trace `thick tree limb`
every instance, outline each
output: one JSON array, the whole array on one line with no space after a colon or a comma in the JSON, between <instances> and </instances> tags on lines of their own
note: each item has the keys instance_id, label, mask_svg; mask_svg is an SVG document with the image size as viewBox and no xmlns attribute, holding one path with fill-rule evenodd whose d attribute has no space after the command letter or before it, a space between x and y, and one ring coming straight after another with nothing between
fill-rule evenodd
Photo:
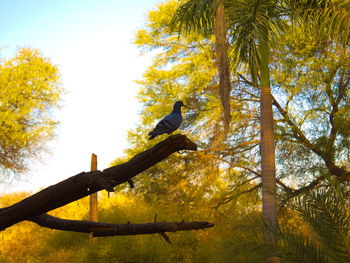
<instances>
[{"instance_id":1,"label":"thick tree limb","mask_svg":"<svg viewBox=\"0 0 350 263\"><path fill-rule=\"evenodd\" d=\"M47 214L43 214L29 219L29 220L43 227L52 229L70 231L88 233L92 233L93 237L102 236L111 236L130 235L151 234L158 233L163 236L164 232L172 232L190 230L198 230L215 226L208 222L176 222L170 223L166 222L138 224L124 224L102 223L90 221L78 220L70 220L58 218Z\"/></svg>"},{"instance_id":2,"label":"thick tree limb","mask_svg":"<svg viewBox=\"0 0 350 263\"><path fill-rule=\"evenodd\" d=\"M67 179L57 184L51 186L11 206L0 209L0 231L14 224L34 217L40 215L101 190L105 189L109 191L113 191L113 187L128 181L130 182L131 178L166 158L173 153L182 150L196 150L196 144L191 141L185 135L178 135L170 137L151 148L137 155L127 162L122 164L111 167L101 171L83 172Z\"/></svg>"}]
</instances>

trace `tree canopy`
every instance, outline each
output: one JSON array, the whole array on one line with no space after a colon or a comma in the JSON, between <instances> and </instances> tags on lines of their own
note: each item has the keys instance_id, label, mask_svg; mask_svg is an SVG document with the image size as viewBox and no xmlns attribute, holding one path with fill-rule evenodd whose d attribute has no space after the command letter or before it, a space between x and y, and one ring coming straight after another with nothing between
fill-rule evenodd
<instances>
[{"instance_id":1,"label":"tree canopy","mask_svg":"<svg viewBox=\"0 0 350 263\"><path fill-rule=\"evenodd\" d=\"M140 84L139 100L144 106L140 114L141 122L135 130L129 132L130 148L126 150L127 157L149 146L146 135L156 121L169 112L173 102L181 98L190 108L185 110L184 123L180 128L181 132L189 134L199 147L199 151L191 156L184 154L178 157L183 161L171 158L145 172L135 183L137 187L134 191L150 201L165 195L167 199L162 199L167 204L171 202L178 207L182 205L198 207L200 201L201 206L219 208L225 210L239 202L240 195L245 194L244 201L251 204L248 210L256 207L260 195L261 179L259 144L259 89L250 81L248 68L243 67L231 74L233 86L230 99L232 110L232 120L228 135L223 145L217 145L216 138L225 129L220 114L220 100L218 96L218 80L215 60L213 38L192 33L181 37L169 30L172 14L177 9L173 1L168 1L149 13L148 21L145 27L137 32L135 42L144 52L157 50L154 62L146 71L143 78L137 82ZM315 187L327 187L325 176L332 174L337 176L340 180L349 180L348 161L349 148L348 144L349 136L345 131L348 122L349 78L348 50L333 41L323 42L304 34L303 29L287 31L274 47L271 57L271 85L273 96L273 107L275 118L277 181L279 200L282 204L291 198ZM157 178L156 183L151 179Z\"/></svg>"},{"instance_id":2,"label":"tree canopy","mask_svg":"<svg viewBox=\"0 0 350 263\"><path fill-rule=\"evenodd\" d=\"M54 135L54 131L57 126L58 122L54 119L53 112L58 106L63 90L61 86L58 68L54 65L37 50L28 48L21 48L13 58L7 60L3 58L0 62L0 167L3 172L10 171L18 173L25 171L28 167L28 161L39 157L46 148L46 144Z\"/></svg>"}]
</instances>

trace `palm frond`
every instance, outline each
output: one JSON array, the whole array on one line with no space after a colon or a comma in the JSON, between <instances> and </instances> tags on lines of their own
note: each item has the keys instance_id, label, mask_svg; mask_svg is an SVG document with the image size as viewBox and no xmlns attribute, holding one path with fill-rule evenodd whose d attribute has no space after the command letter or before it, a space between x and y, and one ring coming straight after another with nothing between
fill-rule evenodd
<instances>
[{"instance_id":1,"label":"palm frond","mask_svg":"<svg viewBox=\"0 0 350 263\"><path fill-rule=\"evenodd\" d=\"M215 11L215 0L200 0L202 1L194 0L190 0L183 3L181 3L177 9L172 19L171 24L173 29L177 28L175 29L180 33L184 33L195 32L203 34L209 34L213 32Z\"/></svg>"},{"instance_id":2,"label":"palm frond","mask_svg":"<svg viewBox=\"0 0 350 263\"><path fill-rule=\"evenodd\" d=\"M231 30L231 36L233 47L232 54L235 60L240 62L249 64L250 69L253 81L256 83L258 76L258 69L262 59L260 56L260 50L264 47L268 48L280 34L284 32L286 26L285 15L285 8L278 5L278 1L264 0L259 0L247 1L229 1L227 4L227 11L228 23Z\"/></svg>"},{"instance_id":3,"label":"palm frond","mask_svg":"<svg viewBox=\"0 0 350 263\"><path fill-rule=\"evenodd\" d=\"M294 208L307 224L310 231L313 235L313 238L319 242L322 247L326 249L327 253L337 262L350 262L350 204L341 196L339 196L335 190L330 187L328 188L310 192L296 199L295 202Z\"/></svg>"},{"instance_id":4,"label":"palm frond","mask_svg":"<svg viewBox=\"0 0 350 263\"><path fill-rule=\"evenodd\" d=\"M242 218L241 223L238 223L231 229L232 237L229 241L231 248L231 254L229 255L234 262L262 262L265 257L278 256L282 262L287 262L330 263L343 263L350 262L350 203L346 194L350 191L347 186L340 186L338 182L330 180L330 186L326 188L311 191L294 199L288 208L297 212L297 218L294 220L301 220L300 227L293 224L274 226L266 225L258 214L251 215ZM274 233L278 241L276 245L265 243L262 228L269 228L271 233Z\"/></svg>"},{"instance_id":5,"label":"palm frond","mask_svg":"<svg viewBox=\"0 0 350 263\"><path fill-rule=\"evenodd\" d=\"M297 263L301 262L316 263L326 263L331 262L328 254L323 252L320 246L316 243L308 236L294 228L282 228L279 233L280 239L280 244L281 252L280 257L283 258L284 262L293 262Z\"/></svg>"},{"instance_id":6,"label":"palm frond","mask_svg":"<svg viewBox=\"0 0 350 263\"><path fill-rule=\"evenodd\" d=\"M326 40L330 38L345 44L349 44L350 40L350 0L289 0L287 2L289 6L292 20L298 23L312 23L317 25L318 30L317 35Z\"/></svg>"},{"instance_id":7,"label":"palm frond","mask_svg":"<svg viewBox=\"0 0 350 263\"><path fill-rule=\"evenodd\" d=\"M234 262L241 263L250 263L263 262L269 257L277 255L279 250L276 244L266 242L263 233L263 227L269 227L264 224L260 214L250 214L240 220L240 222L235 224L231 230L232 235L228 242L230 246L230 252L227 256Z\"/></svg>"}]
</instances>

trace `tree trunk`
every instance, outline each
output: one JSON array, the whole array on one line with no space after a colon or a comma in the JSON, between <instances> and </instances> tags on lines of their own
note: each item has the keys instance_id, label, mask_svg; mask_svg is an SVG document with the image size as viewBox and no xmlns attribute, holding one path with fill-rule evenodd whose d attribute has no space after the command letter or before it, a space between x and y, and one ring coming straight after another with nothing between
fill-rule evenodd
<instances>
[{"instance_id":1,"label":"tree trunk","mask_svg":"<svg viewBox=\"0 0 350 263\"><path fill-rule=\"evenodd\" d=\"M266 223L271 224L277 224L277 212L276 189L275 160L274 141L273 121L272 106L272 98L271 94L270 87L261 87L261 121L261 156L262 178L262 184L263 194L262 198L263 204L263 218Z\"/></svg>"},{"instance_id":2,"label":"tree trunk","mask_svg":"<svg viewBox=\"0 0 350 263\"><path fill-rule=\"evenodd\" d=\"M224 118L225 130L227 134L231 118L230 111L230 93L231 89L230 76L228 55L227 53L228 45L226 35L227 29L225 12L224 11L224 5L222 0L216 0L216 8L214 28L215 38L215 47L217 58L217 62L219 77L219 93L224 114Z\"/></svg>"},{"instance_id":3,"label":"tree trunk","mask_svg":"<svg viewBox=\"0 0 350 263\"><path fill-rule=\"evenodd\" d=\"M261 153L262 192L262 208L263 220L267 227L264 228L265 241L275 243L277 242L275 235L271 230L277 226L277 208L276 185L275 149L274 146L274 134L273 119L272 102L273 98L271 93L270 82L269 63L268 44L267 39L263 39L260 45L260 76L261 82L260 105L261 117L260 115L261 131L261 145L260 149ZM266 262L273 263L278 263L279 259L275 257L270 257Z\"/></svg>"}]
</instances>

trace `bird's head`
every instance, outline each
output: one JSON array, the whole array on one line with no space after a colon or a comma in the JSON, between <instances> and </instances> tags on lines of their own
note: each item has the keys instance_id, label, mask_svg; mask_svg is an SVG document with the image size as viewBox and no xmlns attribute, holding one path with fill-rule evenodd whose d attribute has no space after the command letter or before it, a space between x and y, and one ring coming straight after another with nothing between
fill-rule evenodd
<instances>
[{"instance_id":1,"label":"bird's head","mask_svg":"<svg viewBox=\"0 0 350 263\"><path fill-rule=\"evenodd\" d=\"M179 108L183 106L186 107L183 102L179 100L180 101L176 101L174 105L174 108Z\"/></svg>"},{"instance_id":2,"label":"bird's head","mask_svg":"<svg viewBox=\"0 0 350 263\"><path fill-rule=\"evenodd\" d=\"M184 106L185 108L185 106L182 101L176 101L174 105L172 113L176 113L181 114L181 107Z\"/></svg>"}]
</instances>

